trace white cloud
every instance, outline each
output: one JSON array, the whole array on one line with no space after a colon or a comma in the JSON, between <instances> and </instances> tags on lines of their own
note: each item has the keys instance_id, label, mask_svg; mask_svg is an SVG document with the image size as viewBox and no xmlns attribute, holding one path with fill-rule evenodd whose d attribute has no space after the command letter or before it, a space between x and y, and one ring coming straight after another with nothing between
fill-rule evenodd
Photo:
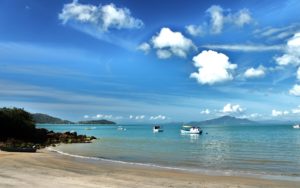
<instances>
[{"instance_id":1,"label":"white cloud","mask_svg":"<svg viewBox=\"0 0 300 188\"><path fill-rule=\"evenodd\" d=\"M158 115L156 116L152 116L148 119L151 120L165 120L166 118L166 116L162 115Z\"/></svg>"},{"instance_id":2,"label":"white cloud","mask_svg":"<svg viewBox=\"0 0 300 188\"><path fill-rule=\"evenodd\" d=\"M156 53L158 58L162 59L166 59L171 57L172 55L172 53L168 50L157 50L157 52Z\"/></svg>"},{"instance_id":3,"label":"white cloud","mask_svg":"<svg viewBox=\"0 0 300 188\"><path fill-rule=\"evenodd\" d=\"M300 114L300 106L297 106L299 107L291 110L293 114Z\"/></svg>"},{"instance_id":4,"label":"white cloud","mask_svg":"<svg viewBox=\"0 0 300 188\"><path fill-rule=\"evenodd\" d=\"M162 28L159 33L155 36L152 37L151 41L153 45L153 47L159 50L165 50L162 52L157 52L157 55L162 55L157 57L161 58L159 57L168 58L172 56L170 54L180 57L186 57L189 50L194 49L196 48L192 41L184 36L179 32L173 32L171 29L167 28Z\"/></svg>"},{"instance_id":5,"label":"white cloud","mask_svg":"<svg viewBox=\"0 0 300 188\"><path fill-rule=\"evenodd\" d=\"M259 67L255 69L256 68L250 68L245 71L244 76L247 78L256 78L265 76L265 68L263 66L259 66Z\"/></svg>"},{"instance_id":6,"label":"white cloud","mask_svg":"<svg viewBox=\"0 0 300 188\"><path fill-rule=\"evenodd\" d=\"M227 11L227 14L225 14L226 12L222 7L217 5L214 5L207 9L207 11L210 15L211 32L214 34L216 34L221 33L223 28L224 24L228 23L229 24L233 24L240 27L244 27L243 26L252 22L252 18L249 10L247 9L243 9L233 14L229 11Z\"/></svg>"},{"instance_id":7,"label":"white cloud","mask_svg":"<svg viewBox=\"0 0 300 188\"><path fill-rule=\"evenodd\" d=\"M84 115L84 118L87 119L90 117L88 115Z\"/></svg>"},{"instance_id":8,"label":"white cloud","mask_svg":"<svg viewBox=\"0 0 300 188\"><path fill-rule=\"evenodd\" d=\"M251 113L249 117L251 118L255 118L262 117L262 115L257 113L252 113L252 115Z\"/></svg>"},{"instance_id":9,"label":"white cloud","mask_svg":"<svg viewBox=\"0 0 300 188\"><path fill-rule=\"evenodd\" d=\"M282 66L291 65L296 65L294 66L300 65L300 31L293 36L293 37L289 39L285 48L285 54L281 55L283 56L277 57L275 59L277 64Z\"/></svg>"},{"instance_id":10,"label":"white cloud","mask_svg":"<svg viewBox=\"0 0 300 188\"><path fill-rule=\"evenodd\" d=\"M220 33L222 31L224 22L224 18L223 11L222 7L214 5L212 6L208 9L207 10L207 11L210 15L211 17L211 21L210 19L212 29L212 33Z\"/></svg>"},{"instance_id":11,"label":"white cloud","mask_svg":"<svg viewBox=\"0 0 300 188\"><path fill-rule=\"evenodd\" d=\"M129 115L129 119L138 120L143 120L145 117L145 115L139 115L133 116L135 115ZM123 117L122 116L122 118L123 118Z\"/></svg>"},{"instance_id":12,"label":"white cloud","mask_svg":"<svg viewBox=\"0 0 300 188\"><path fill-rule=\"evenodd\" d=\"M206 110L202 110L200 113L200 114L204 114L207 115L211 113L212 112L208 109L204 109Z\"/></svg>"},{"instance_id":13,"label":"white cloud","mask_svg":"<svg viewBox=\"0 0 300 188\"><path fill-rule=\"evenodd\" d=\"M151 47L147 42L143 42L143 43L139 45L137 49L142 51L146 54L148 54L151 49Z\"/></svg>"},{"instance_id":14,"label":"white cloud","mask_svg":"<svg viewBox=\"0 0 300 188\"><path fill-rule=\"evenodd\" d=\"M276 117L281 116L288 115L289 113L290 112L286 110L284 111L274 110L273 108L272 112L272 116Z\"/></svg>"},{"instance_id":15,"label":"white cloud","mask_svg":"<svg viewBox=\"0 0 300 188\"><path fill-rule=\"evenodd\" d=\"M130 10L126 8L117 8L112 2L111 4L95 6L90 4L84 4L78 3L78 0L75 0L71 3L65 4L62 11L59 15L59 19L62 20L62 23L65 24L69 22L74 23L89 24L98 28L103 31L107 31L110 29L125 29L140 28L144 25L142 21L131 16Z\"/></svg>"},{"instance_id":16,"label":"white cloud","mask_svg":"<svg viewBox=\"0 0 300 188\"><path fill-rule=\"evenodd\" d=\"M212 49L219 50L217 49L232 51L236 51L253 52L257 52L274 51L278 51L284 49L284 47L280 45L273 45L269 46L258 44L249 45L247 44L218 44L216 45L212 44L208 44L206 45L202 45L202 47L210 49Z\"/></svg>"},{"instance_id":17,"label":"white cloud","mask_svg":"<svg viewBox=\"0 0 300 188\"><path fill-rule=\"evenodd\" d=\"M297 79L300 80L300 67L298 67L297 72Z\"/></svg>"},{"instance_id":18,"label":"white cloud","mask_svg":"<svg viewBox=\"0 0 300 188\"><path fill-rule=\"evenodd\" d=\"M200 84L208 84L210 85L234 79L230 71L232 71L237 68L237 64L232 64L229 62L229 58L225 54L216 52L211 50L207 51L205 50L200 53L197 56L193 57L194 65L194 66L198 68L198 72L195 72L190 75L191 78L195 78Z\"/></svg>"},{"instance_id":19,"label":"white cloud","mask_svg":"<svg viewBox=\"0 0 300 188\"><path fill-rule=\"evenodd\" d=\"M92 117L95 119L112 119L113 117L113 115L101 114L96 114L98 115Z\"/></svg>"},{"instance_id":20,"label":"white cloud","mask_svg":"<svg viewBox=\"0 0 300 188\"><path fill-rule=\"evenodd\" d=\"M289 90L289 93L292 95L296 96L300 96L300 85L296 84L295 84L292 89Z\"/></svg>"},{"instance_id":21,"label":"white cloud","mask_svg":"<svg viewBox=\"0 0 300 188\"><path fill-rule=\"evenodd\" d=\"M299 30L300 26L300 24L298 23L294 23L292 24L284 27L276 28L272 27L268 27L260 29L255 30L254 33L256 36L257 37L262 37L266 38L270 40L282 40L287 38L293 36L295 32Z\"/></svg>"},{"instance_id":22,"label":"white cloud","mask_svg":"<svg viewBox=\"0 0 300 188\"><path fill-rule=\"evenodd\" d=\"M139 116L135 116L135 120L143 120L145 117L145 115L137 115Z\"/></svg>"},{"instance_id":23,"label":"white cloud","mask_svg":"<svg viewBox=\"0 0 300 188\"><path fill-rule=\"evenodd\" d=\"M239 105L238 104L234 105L230 103L229 103L225 105L221 111L223 113L240 113L244 112L244 109Z\"/></svg>"},{"instance_id":24,"label":"white cloud","mask_svg":"<svg viewBox=\"0 0 300 188\"><path fill-rule=\"evenodd\" d=\"M241 27L247 24L251 23L252 20L250 12L248 9L243 9L241 10L232 16L231 21L235 23L236 25Z\"/></svg>"},{"instance_id":25,"label":"white cloud","mask_svg":"<svg viewBox=\"0 0 300 188\"><path fill-rule=\"evenodd\" d=\"M205 33L204 28L203 30L202 26L198 25L200 26L193 25L189 25L185 27L188 34L189 34L195 37L198 36L203 36Z\"/></svg>"}]
</instances>

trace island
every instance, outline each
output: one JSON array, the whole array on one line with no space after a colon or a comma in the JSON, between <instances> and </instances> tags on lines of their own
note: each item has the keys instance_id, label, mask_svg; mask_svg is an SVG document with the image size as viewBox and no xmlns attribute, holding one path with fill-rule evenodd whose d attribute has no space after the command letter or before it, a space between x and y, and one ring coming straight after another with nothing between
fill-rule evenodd
<instances>
[{"instance_id":1,"label":"island","mask_svg":"<svg viewBox=\"0 0 300 188\"><path fill-rule=\"evenodd\" d=\"M78 124L117 124L115 122L103 119L101 120L93 120L83 121L79 121Z\"/></svg>"},{"instance_id":2,"label":"island","mask_svg":"<svg viewBox=\"0 0 300 188\"><path fill-rule=\"evenodd\" d=\"M223 116L218 118L202 121L196 121L190 122L187 124L196 126L207 125L250 125L257 124L257 122L249 120L250 119L244 118L238 118L231 116L230 116L226 115L228 116Z\"/></svg>"},{"instance_id":3,"label":"island","mask_svg":"<svg viewBox=\"0 0 300 188\"><path fill-rule=\"evenodd\" d=\"M35 122L35 123L40 124L116 124L115 122L103 119L99 120L88 120L84 121L74 122L67 120L59 119L61 118L51 116L47 114L38 113L35 113L31 114Z\"/></svg>"}]
</instances>

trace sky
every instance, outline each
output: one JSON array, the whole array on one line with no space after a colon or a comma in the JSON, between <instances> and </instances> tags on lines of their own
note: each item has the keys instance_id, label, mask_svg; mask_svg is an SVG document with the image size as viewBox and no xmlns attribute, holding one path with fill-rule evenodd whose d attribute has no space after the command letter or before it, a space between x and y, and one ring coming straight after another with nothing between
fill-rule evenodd
<instances>
[{"instance_id":1,"label":"sky","mask_svg":"<svg viewBox=\"0 0 300 188\"><path fill-rule=\"evenodd\" d=\"M0 107L14 107L23 108L33 113L44 113L72 121L102 119L106 119L122 123L152 123L205 120L227 115L255 120L300 120L300 25L299 18L300 2L296 0L254 0L250 1L242 0L227 1L223 0L209 1L187 0L158 1L122 0L1 0L0 5Z\"/></svg>"}]
</instances>

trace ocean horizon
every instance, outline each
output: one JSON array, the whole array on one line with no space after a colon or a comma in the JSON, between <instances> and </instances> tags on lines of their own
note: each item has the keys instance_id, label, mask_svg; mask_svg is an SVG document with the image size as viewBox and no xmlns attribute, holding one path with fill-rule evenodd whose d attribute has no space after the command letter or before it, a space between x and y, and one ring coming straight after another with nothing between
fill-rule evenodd
<instances>
[{"instance_id":1,"label":"ocean horizon","mask_svg":"<svg viewBox=\"0 0 300 188\"><path fill-rule=\"evenodd\" d=\"M230 175L262 177L274 179L279 179L300 180L300 140L300 131L293 129L291 125L234 125L211 125L201 126L203 133L202 135L184 135L180 134L180 129L181 125L175 124L163 125L164 132L160 133L153 133L151 124L118 125L79 125L81 124L70 125L38 124L37 127L60 132L75 131L79 134L85 134L99 138L90 144L63 144L51 149L62 154L86 158L93 160L103 160L156 167L191 171L205 173L212 175ZM117 126L122 126L126 131L117 130Z\"/></svg>"}]
</instances>

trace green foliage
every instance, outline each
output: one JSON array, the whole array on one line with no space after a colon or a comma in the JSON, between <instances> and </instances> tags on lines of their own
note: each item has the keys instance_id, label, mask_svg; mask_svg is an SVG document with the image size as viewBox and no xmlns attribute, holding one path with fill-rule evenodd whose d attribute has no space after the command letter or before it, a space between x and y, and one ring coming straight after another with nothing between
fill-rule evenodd
<instances>
[{"instance_id":1,"label":"green foliage","mask_svg":"<svg viewBox=\"0 0 300 188\"><path fill-rule=\"evenodd\" d=\"M45 123L58 124L75 124L72 122L67 120L63 120L59 118L53 117L46 114L36 113L31 115L33 116L33 120L34 119L36 123L41 123L41 124Z\"/></svg>"},{"instance_id":2,"label":"green foliage","mask_svg":"<svg viewBox=\"0 0 300 188\"><path fill-rule=\"evenodd\" d=\"M112 121L106 120L102 119L104 120L96 120L82 121L77 122L80 124L116 124L116 123Z\"/></svg>"},{"instance_id":3,"label":"green foliage","mask_svg":"<svg viewBox=\"0 0 300 188\"><path fill-rule=\"evenodd\" d=\"M0 141L4 141L10 138L21 139L19 140L29 141L34 140L35 136L35 124L31 114L22 109L16 108L0 108Z\"/></svg>"}]
</instances>

